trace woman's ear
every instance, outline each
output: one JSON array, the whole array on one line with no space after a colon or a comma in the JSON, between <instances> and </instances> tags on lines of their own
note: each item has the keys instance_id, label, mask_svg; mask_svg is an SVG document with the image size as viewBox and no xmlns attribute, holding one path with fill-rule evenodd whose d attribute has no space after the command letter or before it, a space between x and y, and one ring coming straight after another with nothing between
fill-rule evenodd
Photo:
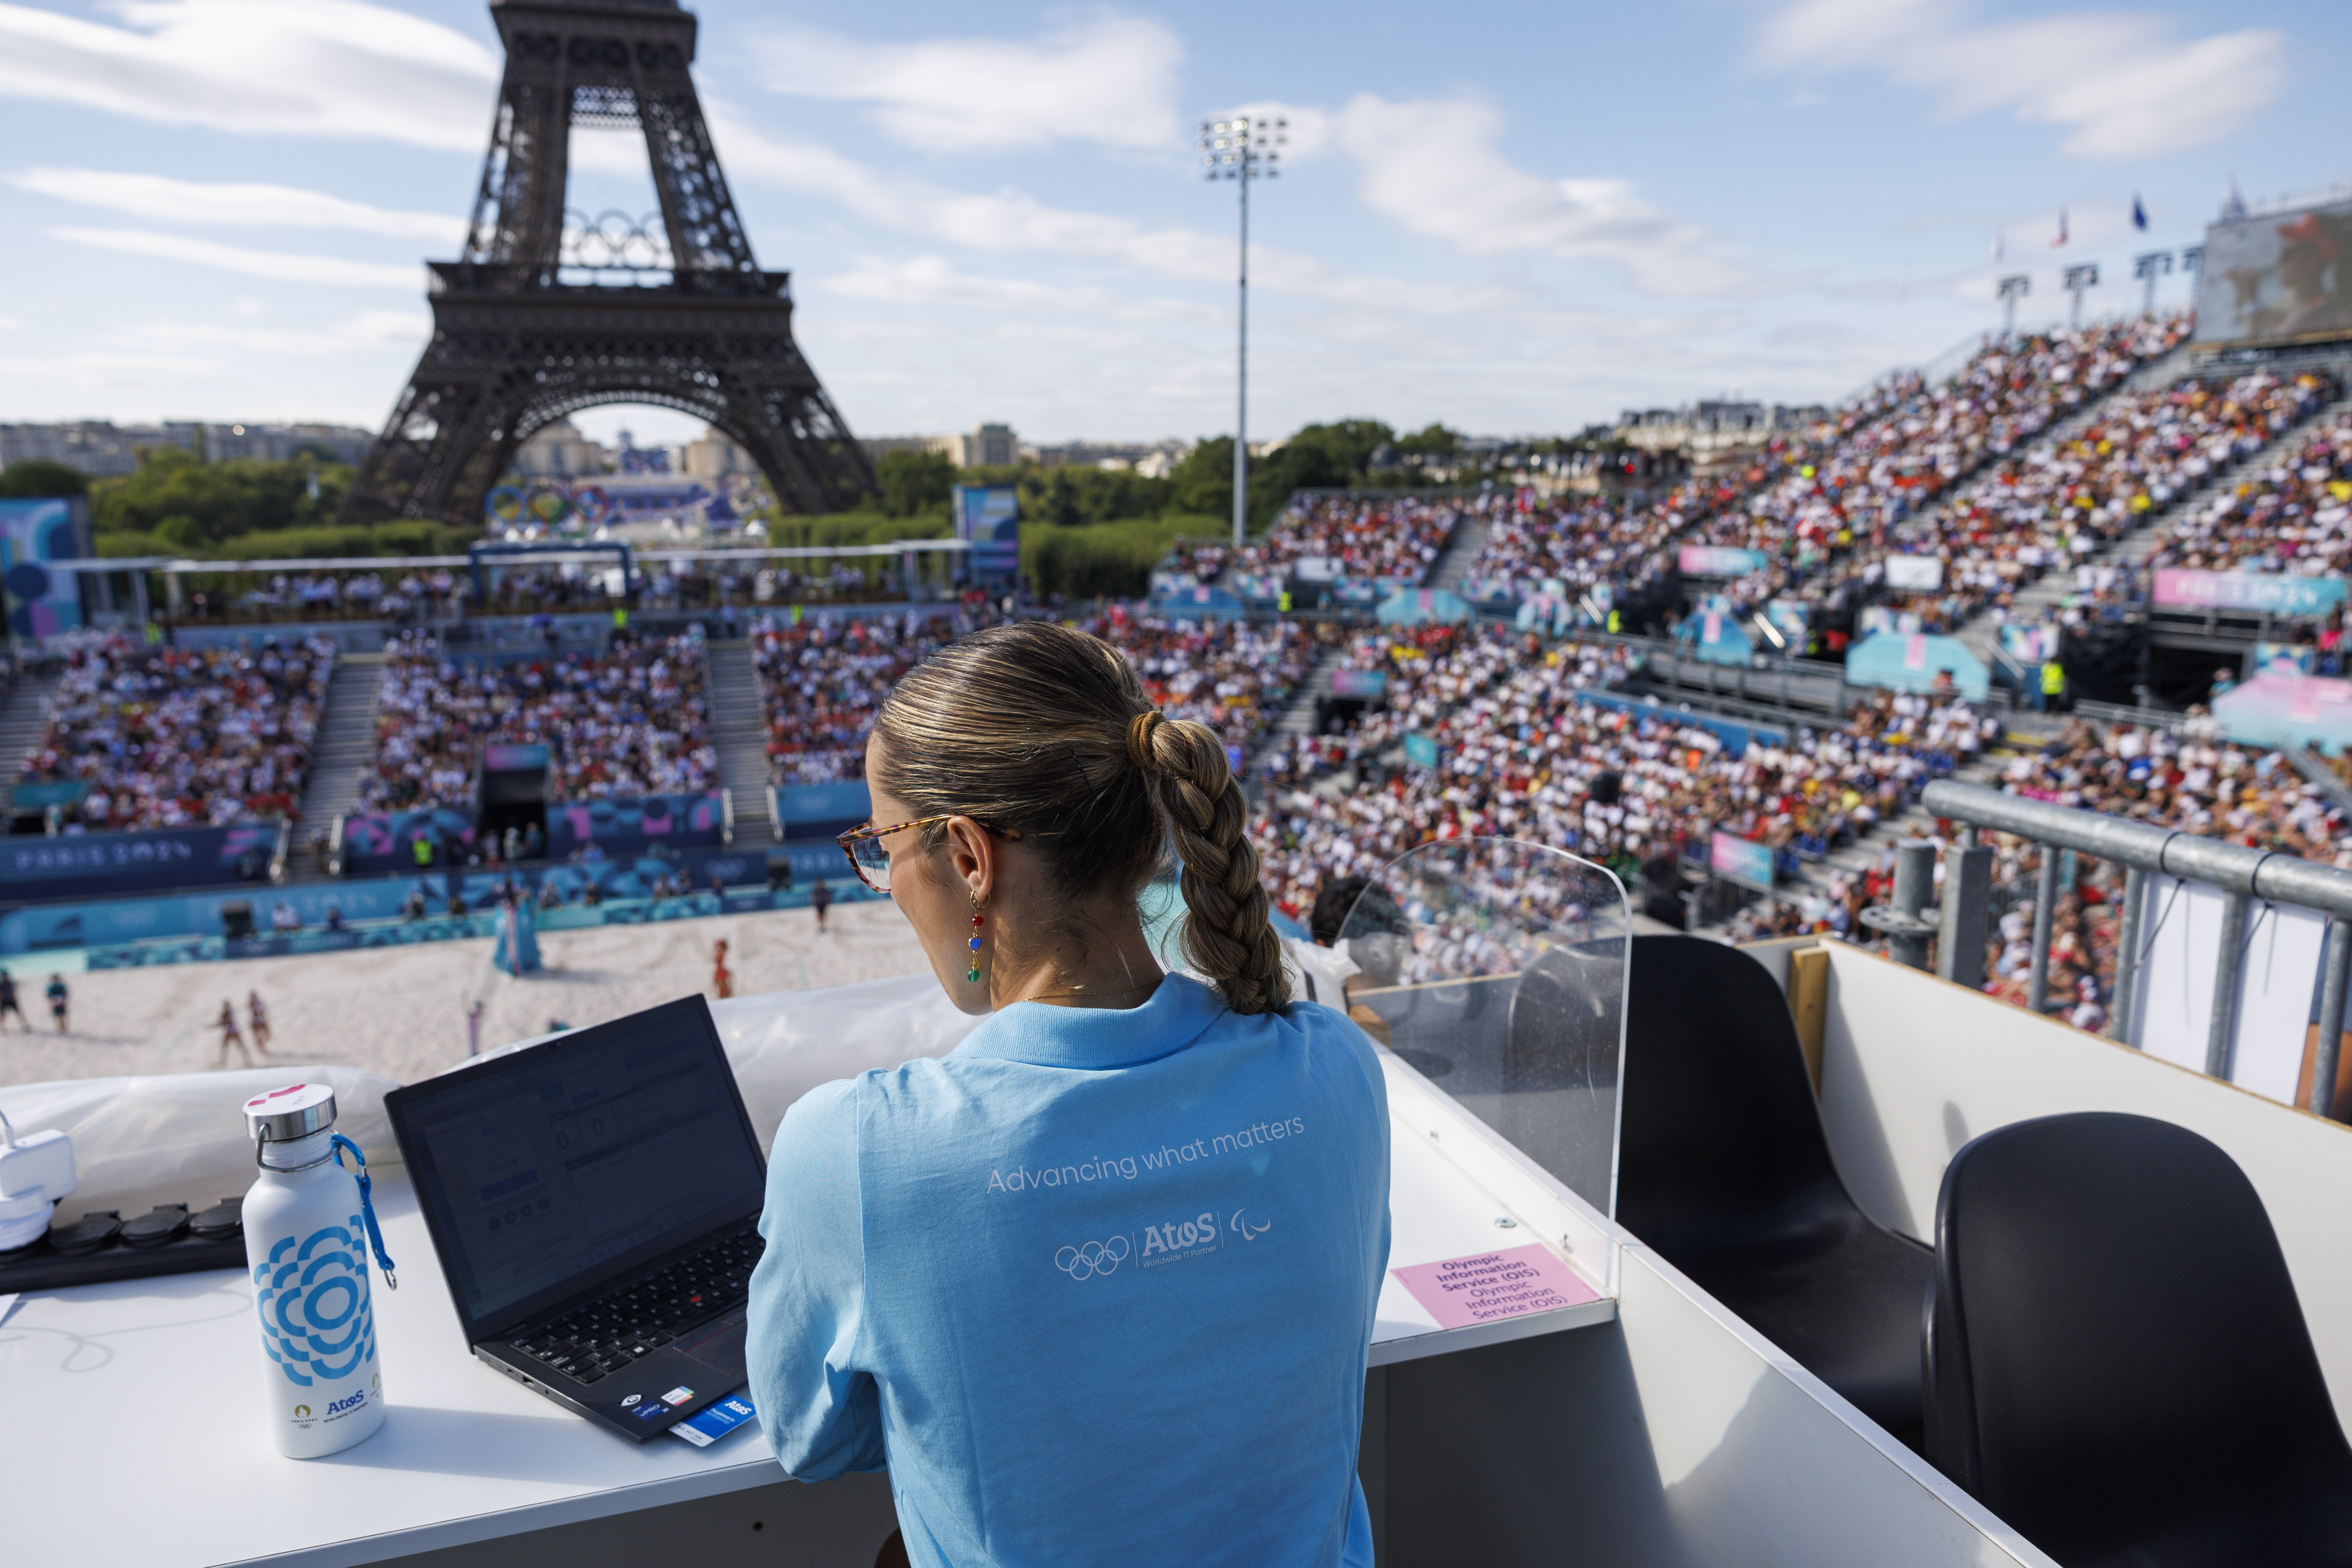
<instances>
[{"instance_id":1,"label":"woman's ear","mask_svg":"<svg viewBox=\"0 0 2352 1568\"><path fill-rule=\"evenodd\" d=\"M953 875L964 883L971 895L985 904L996 890L998 846L986 830L968 816L952 816L945 826L944 846Z\"/></svg>"}]
</instances>

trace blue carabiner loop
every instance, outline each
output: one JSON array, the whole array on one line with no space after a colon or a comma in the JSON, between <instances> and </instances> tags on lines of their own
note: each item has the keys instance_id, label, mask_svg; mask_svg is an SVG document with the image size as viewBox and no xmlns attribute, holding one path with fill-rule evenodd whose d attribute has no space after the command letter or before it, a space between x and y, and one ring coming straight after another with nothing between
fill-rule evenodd
<instances>
[{"instance_id":1,"label":"blue carabiner loop","mask_svg":"<svg viewBox=\"0 0 2352 1568\"><path fill-rule=\"evenodd\" d=\"M356 1144L340 1133L331 1134L331 1148L339 1165L342 1165L341 1152L348 1149L359 1167L355 1173L360 1194L364 1226L377 1261L383 1273L388 1288L398 1289L394 1263L386 1252L372 1204L372 1181L367 1172L364 1155Z\"/></svg>"}]
</instances>

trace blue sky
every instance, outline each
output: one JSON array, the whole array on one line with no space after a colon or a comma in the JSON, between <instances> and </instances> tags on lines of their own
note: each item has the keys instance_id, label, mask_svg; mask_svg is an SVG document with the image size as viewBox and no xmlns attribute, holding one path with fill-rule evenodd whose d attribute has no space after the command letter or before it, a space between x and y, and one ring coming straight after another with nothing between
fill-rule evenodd
<instances>
[{"instance_id":1,"label":"blue sky","mask_svg":"<svg viewBox=\"0 0 2352 1568\"><path fill-rule=\"evenodd\" d=\"M2233 174L2250 198L2352 177L2352 11L2342 5L2183 5L2095 10L1948 0L1664 0L1641 6L1021 7L902 4L882 12L703 0L698 80L761 262L794 272L800 339L856 430L878 436L1009 420L1028 438L1195 437L1232 430L1234 187L1199 179L1192 132L1202 115L1245 107L1288 115L1292 144L1283 177L1254 194L1253 436L1349 415L1496 433L1571 431L1622 408L1725 395L1829 400L1998 323L1997 273L2032 273L2026 322L2062 316L2061 265L2099 262L2094 311L2137 307L2130 255L2198 241ZM420 260L454 255L478 175L500 56L480 0L0 0L0 221L9 237L0 307L0 419L313 418L379 425L426 332ZM641 140L577 132L571 205L651 210ZM593 430L681 435L677 416L605 410L582 418ZM2145 237L2128 226L2135 194L2153 219ZM2051 248L2063 206L2073 243Z\"/></svg>"}]
</instances>

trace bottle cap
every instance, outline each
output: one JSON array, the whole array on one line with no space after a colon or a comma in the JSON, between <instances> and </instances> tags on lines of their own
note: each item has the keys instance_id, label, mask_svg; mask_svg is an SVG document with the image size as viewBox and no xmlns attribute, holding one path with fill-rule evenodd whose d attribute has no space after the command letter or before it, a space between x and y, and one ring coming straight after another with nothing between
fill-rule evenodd
<instances>
[{"instance_id":1,"label":"bottle cap","mask_svg":"<svg viewBox=\"0 0 2352 1568\"><path fill-rule=\"evenodd\" d=\"M333 1090L327 1085L297 1084L257 1096L244 1104L249 1136L265 1142L288 1142L332 1128L337 1118Z\"/></svg>"}]
</instances>

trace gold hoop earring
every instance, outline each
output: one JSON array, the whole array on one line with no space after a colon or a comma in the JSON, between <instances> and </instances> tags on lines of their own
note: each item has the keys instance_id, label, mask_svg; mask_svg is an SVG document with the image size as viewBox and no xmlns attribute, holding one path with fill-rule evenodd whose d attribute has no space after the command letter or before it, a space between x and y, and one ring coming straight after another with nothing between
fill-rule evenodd
<instances>
[{"instance_id":1,"label":"gold hoop earring","mask_svg":"<svg viewBox=\"0 0 2352 1568\"><path fill-rule=\"evenodd\" d=\"M977 984L981 981L980 958L982 943L981 932L985 921L976 892L970 892L972 912L971 920L971 933L968 940L970 953L967 983Z\"/></svg>"}]
</instances>

